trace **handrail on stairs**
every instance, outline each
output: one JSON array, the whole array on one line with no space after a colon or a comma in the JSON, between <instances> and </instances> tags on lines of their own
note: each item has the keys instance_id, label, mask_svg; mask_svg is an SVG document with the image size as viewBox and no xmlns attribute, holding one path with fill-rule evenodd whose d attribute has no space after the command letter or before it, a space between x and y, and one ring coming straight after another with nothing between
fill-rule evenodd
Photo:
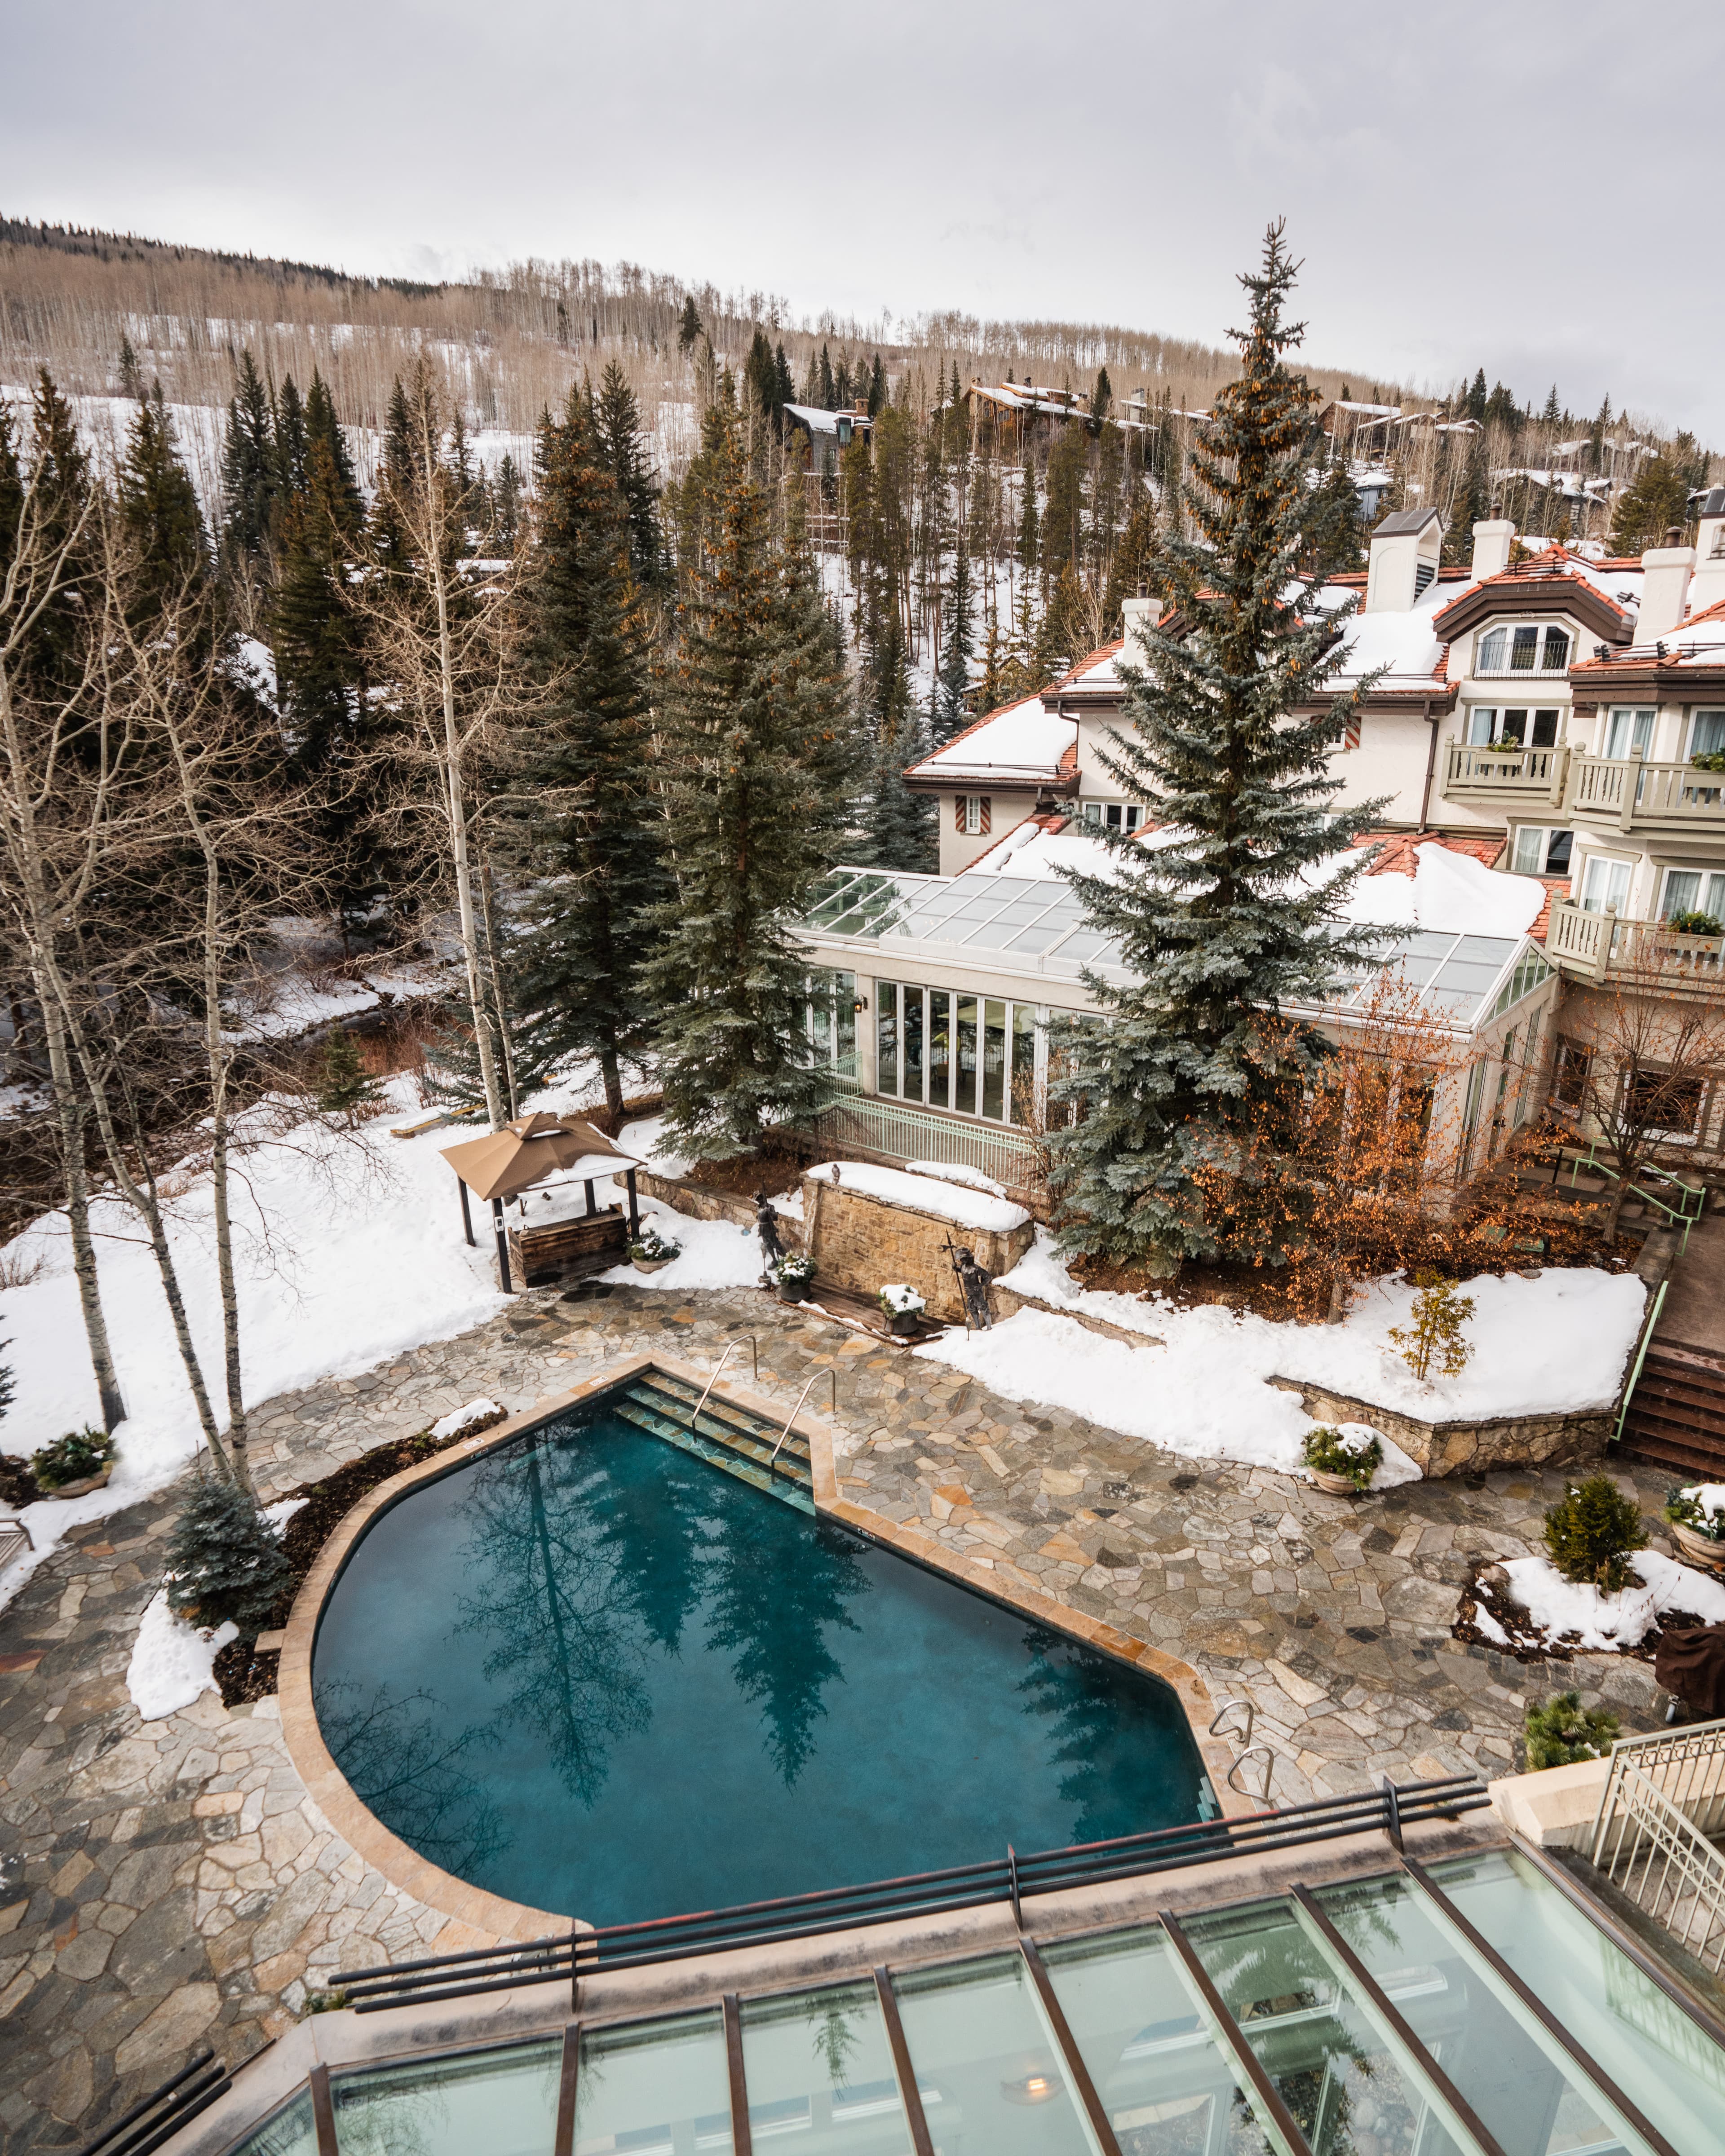
<instances>
[{"instance_id":1,"label":"handrail on stairs","mask_svg":"<svg viewBox=\"0 0 1725 2156\"><path fill-rule=\"evenodd\" d=\"M807 1381L779 1435L768 1461L770 1472L798 1415L801 1410L809 1392L823 1374L831 1381L830 1411L836 1416L836 1373L832 1365L814 1371Z\"/></svg>"},{"instance_id":2,"label":"handrail on stairs","mask_svg":"<svg viewBox=\"0 0 1725 2156\"><path fill-rule=\"evenodd\" d=\"M1671 1226L1682 1226L1679 1255L1686 1252L1690 1229L1704 1214L1707 1193L1706 1184L1691 1184L1675 1173L1650 1163L1639 1166L1626 1188L1663 1215ZM1599 1140L1589 1141L1584 1156L1579 1145L1573 1151L1571 1186L1574 1190L1582 1165L1611 1181L1624 1181L1616 1169L1598 1158ZM1676 1204L1640 1186L1643 1178L1653 1178L1668 1184L1681 1194Z\"/></svg>"},{"instance_id":3,"label":"handrail on stairs","mask_svg":"<svg viewBox=\"0 0 1725 2156\"><path fill-rule=\"evenodd\" d=\"M749 1348L752 1358L752 1374L753 1382L758 1384L758 1353L756 1336L749 1335L728 1345L711 1374L691 1417L691 1430L732 1354L745 1345Z\"/></svg>"},{"instance_id":4,"label":"handrail on stairs","mask_svg":"<svg viewBox=\"0 0 1725 2156\"><path fill-rule=\"evenodd\" d=\"M1643 1328L1634 1363L1622 1396L1616 1424L1611 1440L1615 1444L1621 1441L1631 1399L1638 1383L1669 1286L1669 1280L1661 1281Z\"/></svg>"}]
</instances>

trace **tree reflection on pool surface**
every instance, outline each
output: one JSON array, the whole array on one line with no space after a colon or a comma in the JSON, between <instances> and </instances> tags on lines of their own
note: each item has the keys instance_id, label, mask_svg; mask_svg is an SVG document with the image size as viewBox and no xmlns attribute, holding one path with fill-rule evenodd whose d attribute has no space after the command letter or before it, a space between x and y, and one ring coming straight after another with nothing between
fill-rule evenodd
<instances>
[{"instance_id":1,"label":"tree reflection on pool surface","mask_svg":"<svg viewBox=\"0 0 1725 2156\"><path fill-rule=\"evenodd\" d=\"M371 1525L328 1600L315 1650L314 1693L326 1742L355 1790L383 1823L439 1866L513 1900L604 1925L883 1877L1184 1822L1214 1805L1179 1702L1168 1687L603 1414L550 1424L415 1491Z\"/></svg>"}]
</instances>

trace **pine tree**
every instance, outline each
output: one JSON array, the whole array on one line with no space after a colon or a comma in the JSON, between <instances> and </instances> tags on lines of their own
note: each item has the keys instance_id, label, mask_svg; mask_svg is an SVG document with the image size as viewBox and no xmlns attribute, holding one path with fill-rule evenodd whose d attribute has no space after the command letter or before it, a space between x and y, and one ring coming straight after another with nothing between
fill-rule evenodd
<instances>
[{"instance_id":1,"label":"pine tree","mask_svg":"<svg viewBox=\"0 0 1725 2156\"><path fill-rule=\"evenodd\" d=\"M1054 578L1066 563L1079 564L1082 558L1085 484L1089 462L1089 438L1083 426L1070 421L1063 425L1049 456L1045 475L1046 492L1042 527L1042 559L1046 573Z\"/></svg>"},{"instance_id":2,"label":"pine tree","mask_svg":"<svg viewBox=\"0 0 1725 2156\"><path fill-rule=\"evenodd\" d=\"M1267 232L1260 272L1240 280L1251 300L1239 380L1223 388L1200 431L1187 504L1199 537L1165 541L1163 578L1184 635L1150 631L1145 675L1124 706L1131 732L1112 733L1103 762L1126 795L1146 803L1150 819L1179 834L1150 855L1125 834L1108 835L1115 875L1072 875L1092 924L1117 941L1128 985L1089 981L1110 1023L1071 1030L1053 1096L1088 1104L1082 1120L1053 1135L1054 1178L1062 1201L1060 1234L1068 1247L1172 1270L1182 1259L1219 1248L1195 1174L1214 1166L1240 1118L1291 1086L1327 1050L1316 1028L1291 1024L1272 1037L1263 1022L1291 1000L1322 997L1340 968L1366 960L1359 935L1334 927L1356 870L1313 873L1344 858L1380 804L1340 811L1327 762L1358 696L1308 715L1337 666L1332 615L1318 611L1299 570L1311 547L1309 466L1315 448L1317 395L1286 361L1302 331L1283 319L1295 273L1277 223Z\"/></svg>"},{"instance_id":3,"label":"pine tree","mask_svg":"<svg viewBox=\"0 0 1725 2156\"><path fill-rule=\"evenodd\" d=\"M273 434L275 467L275 489L278 497L283 499L304 487L306 443L305 406L291 374L285 377L275 408Z\"/></svg>"},{"instance_id":4,"label":"pine tree","mask_svg":"<svg viewBox=\"0 0 1725 2156\"><path fill-rule=\"evenodd\" d=\"M179 1514L167 1553L167 1596L170 1609L208 1630L232 1621L244 1635L253 1637L264 1627L291 1576L277 1528L264 1517L249 1490L201 1469Z\"/></svg>"},{"instance_id":5,"label":"pine tree","mask_svg":"<svg viewBox=\"0 0 1725 2156\"><path fill-rule=\"evenodd\" d=\"M773 1124L807 1119L824 1099L824 1081L808 1064L804 1016L806 959L787 931L834 855L844 805L830 779L851 738L845 682L819 595L804 566L785 559L771 538L767 498L749 474L735 413L719 403L706 414L703 457L708 498L700 513L705 541L689 574L682 638L667 697L670 815L676 839L677 896L659 913L665 943L646 971L660 1015L660 1063L672 1142L695 1157L723 1157L754 1148Z\"/></svg>"},{"instance_id":6,"label":"pine tree","mask_svg":"<svg viewBox=\"0 0 1725 2156\"><path fill-rule=\"evenodd\" d=\"M527 592L533 668L551 694L523 746L518 789L545 803L526 835L536 882L511 963L518 995L530 1012L522 1050L542 1066L578 1055L598 1060L610 1110L622 1112L624 1065L646 1054L654 1017L642 972L659 939L651 910L669 896L663 817L652 790L649 646L638 589L630 574L631 536L626 503L614 479L610 448L598 412L580 392L572 390L561 420L540 428L536 539Z\"/></svg>"},{"instance_id":7,"label":"pine tree","mask_svg":"<svg viewBox=\"0 0 1725 2156\"><path fill-rule=\"evenodd\" d=\"M703 326L692 296L685 296L679 324L678 345L680 352L686 357L703 334Z\"/></svg>"},{"instance_id":8,"label":"pine tree","mask_svg":"<svg viewBox=\"0 0 1725 2156\"><path fill-rule=\"evenodd\" d=\"M1091 429L1092 434L1099 434L1103 424L1111 416L1112 400L1111 385L1106 366L1099 369L1089 408Z\"/></svg>"},{"instance_id":9,"label":"pine tree","mask_svg":"<svg viewBox=\"0 0 1725 2156\"><path fill-rule=\"evenodd\" d=\"M234 570L243 570L259 563L273 542L279 489L279 470L270 403L249 348L242 351L224 434L222 470L223 557Z\"/></svg>"},{"instance_id":10,"label":"pine tree","mask_svg":"<svg viewBox=\"0 0 1725 2156\"><path fill-rule=\"evenodd\" d=\"M326 1036L320 1058L314 1096L317 1109L321 1114L341 1116L351 1127L383 1104L377 1078L364 1067L353 1035L339 1024Z\"/></svg>"},{"instance_id":11,"label":"pine tree","mask_svg":"<svg viewBox=\"0 0 1725 2156\"><path fill-rule=\"evenodd\" d=\"M1016 545L1016 555L1023 580L1034 577L1042 561L1037 502L1037 485L1033 464L1027 451L1024 462L1023 482L1023 506Z\"/></svg>"},{"instance_id":12,"label":"pine tree","mask_svg":"<svg viewBox=\"0 0 1725 2156\"><path fill-rule=\"evenodd\" d=\"M520 471L510 453L506 452L498 466L493 495L492 542L501 554L511 558L516 553L521 542L525 506Z\"/></svg>"},{"instance_id":13,"label":"pine tree","mask_svg":"<svg viewBox=\"0 0 1725 2156\"><path fill-rule=\"evenodd\" d=\"M1561 424L1562 413L1558 401L1557 388L1554 382L1549 392L1542 415L1542 423L1549 428L1554 428Z\"/></svg>"},{"instance_id":14,"label":"pine tree","mask_svg":"<svg viewBox=\"0 0 1725 2156\"><path fill-rule=\"evenodd\" d=\"M207 536L193 484L178 455L172 428L157 383L137 409L117 478L116 494L120 521L135 545L137 563L138 620L148 619L167 596L201 583L209 562Z\"/></svg>"},{"instance_id":15,"label":"pine tree","mask_svg":"<svg viewBox=\"0 0 1725 2156\"><path fill-rule=\"evenodd\" d=\"M1471 562L1472 557L1474 524L1488 520L1491 514L1485 436L1478 434L1471 439L1467 466L1453 505L1443 542L1443 559L1454 563Z\"/></svg>"},{"instance_id":16,"label":"pine tree","mask_svg":"<svg viewBox=\"0 0 1725 2156\"><path fill-rule=\"evenodd\" d=\"M1589 431L1589 460L1590 468L1596 475L1603 470L1604 433L1612 418L1610 400L1608 395L1604 398L1599 411Z\"/></svg>"},{"instance_id":17,"label":"pine tree","mask_svg":"<svg viewBox=\"0 0 1725 2156\"><path fill-rule=\"evenodd\" d=\"M774 355L776 409L781 418L785 407L797 401L797 392L783 345L781 341L776 346Z\"/></svg>"},{"instance_id":18,"label":"pine tree","mask_svg":"<svg viewBox=\"0 0 1725 2156\"><path fill-rule=\"evenodd\" d=\"M1359 570L1362 557L1360 499L1346 459L1337 457L1328 465L1318 486L1312 492L1308 524L1312 544L1306 570L1314 583L1322 583L1338 574Z\"/></svg>"},{"instance_id":19,"label":"pine tree","mask_svg":"<svg viewBox=\"0 0 1725 2156\"><path fill-rule=\"evenodd\" d=\"M943 648L936 685L935 746L943 745L968 723L967 699L975 640L973 619L973 582L968 554L962 542L954 552L952 568L942 597Z\"/></svg>"},{"instance_id":20,"label":"pine tree","mask_svg":"<svg viewBox=\"0 0 1725 2156\"><path fill-rule=\"evenodd\" d=\"M44 551L65 546L86 510L92 484L89 458L82 447L71 408L44 366L39 370L32 396L30 452L35 513L43 536ZM45 692L69 689L78 675L78 653L88 618L80 584L95 567L93 545L80 541L67 557L60 590L49 602L13 665L15 681L28 681ZM18 539L18 510L0 541L10 552ZM22 506L22 488L17 488L16 501Z\"/></svg>"},{"instance_id":21,"label":"pine tree","mask_svg":"<svg viewBox=\"0 0 1725 2156\"><path fill-rule=\"evenodd\" d=\"M819 359L819 394L814 400L820 409L831 410L838 408L835 381L828 345L824 342Z\"/></svg>"},{"instance_id":22,"label":"pine tree","mask_svg":"<svg viewBox=\"0 0 1725 2156\"><path fill-rule=\"evenodd\" d=\"M315 370L303 412L306 465L319 444L328 452L328 485L332 513L343 530L357 534L363 522L363 501L344 433L336 413L333 401L319 371Z\"/></svg>"},{"instance_id":23,"label":"pine tree","mask_svg":"<svg viewBox=\"0 0 1725 2156\"><path fill-rule=\"evenodd\" d=\"M646 593L658 589L665 576L664 547L659 513L659 495L636 400L619 364L614 360L607 365L593 407L597 449L601 462L612 478L625 512L630 568L636 583Z\"/></svg>"},{"instance_id":24,"label":"pine tree","mask_svg":"<svg viewBox=\"0 0 1725 2156\"><path fill-rule=\"evenodd\" d=\"M778 376L771 348L762 330L757 326L742 373L745 389L752 405L778 429L781 423Z\"/></svg>"},{"instance_id":25,"label":"pine tree","mask_svg":"<svg viewBox=\"0 0 1725 2156\"><path fill-rule=\"evenodd\" d=\"M1674 454L1663 453L1649 459L1615 505L1610 528L1610 544L1619 555L1632 555L1666 544L1666 531L1675 526L1680 532L1689 521L1690 476Z\"/></svg>"},{"instance_id":26,"label":"pine tree","mask_svg":"<svg viewBox=\"0 0 1725 2156\"><path fill-rule=\"evenodd\" d=\"M118 359L119 393L124 397L141 402L146 394L141 373L135 352L127 336L122 334Z\"/></svg>"},{"instance_id":27,"label":"pine tree","mask_svg":"<svg viewBox=\"0 0 1725 2156\"><path fill-rule=\"evenodd\" d=\"M1130 511L1115 553L1104 599L1103 614L1111 634L1122 621L1123 603L1127 598L1149 595L1158 550L1157 508L1148 488L1139 483L1134 489Z\"/></svg>"},{"instance_id":28,"label":"pine tree","mask_svg":"<svg viewBox=\"0 0 1725 2156\"><path fill-rule=\"evenodd\" d=\"M866 399L869 415L877 419L887 403L888 387L886 371L878 352L874 357L869 377Z\"/></svg>"},{"instance_id":29,"label":"pine tree","mask_svg":"<svg viewBox=\"0 0 1725 2156\"><path fill-rule=\"evenodd\" d=\"M1466 415L1481 424L1484 423L1487 415L1488 399L1484 369L1481 367L1466 396L1465 405Z\"/></svg>"},{"instance_id":30,"label":"pine tree","mask_svg":"<svg viewBox=\"0 0 1725 2156\"><path fill-rule=\"evenodd\" d=\"M930 744L915 712L902 625L895 608L886 608L870 653L867 675L867 706L876 745L874 783L866 827L869 863L881 868L915 873L933 873L938 861L936 797L913 792L904 778L905 770L928 753Z\"/></svg>"}]
</instances>

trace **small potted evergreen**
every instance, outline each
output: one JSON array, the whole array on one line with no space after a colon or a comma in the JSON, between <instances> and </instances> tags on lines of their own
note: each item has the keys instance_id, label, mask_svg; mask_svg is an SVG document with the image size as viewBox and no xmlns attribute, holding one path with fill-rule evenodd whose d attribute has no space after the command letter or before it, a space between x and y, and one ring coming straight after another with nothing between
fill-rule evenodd
<instances>
[{"instance_id":1,"label":"small potted evergreen","mask_svg":"<svg viewBox=\"0 0 1725 2156\"><path fill-rule=\"evenodd\" d=\"M1348 1424L1339 1427L1319 1425L1307 1434L1302 1447L1306 1466L1318 1486L1330 1494L1351 1497L1367 1492L1384 1457L1382 1441L1378 1433L1362 1424Z\"/></svg>"},{"instance_id":2,"label":"small potted evergreen","mask_svg":"<svg viewBox=\"0 0 1725 2156\"><path fill-rule=\"evenodd\" d=\"M113 1439L88 1426L80 1430L69 1432L34 1454L29 1463L38 1488L54 1497L72 1498L103 1487L110 1479L116 1455Z\"/></svg>"},{"instance_id":3,"label":"small potted evergreen","mask_svg":"<svg viewBox=\"0 0 1725 2156\"><path fill-rule=\"evenodd\" d=\"M814 1280L815 1269L813 1260L803 1253L792 1252L778 1260L774 1274L779 1298L787 1303L798 1304L806 1300Z\"/></svg>"},{"instance_id":4,"label":"small potted evergreen","mask_svg":"<svg viewBox=\"0 0 1725 2156\"><path fill-rule=\"evenodd\" d=\"M918 1330L926 1304L925 1299L911 1286L901 1283L884 1285L877 1291L877 1299L889 1320L890 1328L895 1337L913 1337Z\"/></svg>"},{"instance_id":5,"label":"small potted evergreen","mask_svg":"<svg viewBox=\"0 0 1725 2156\"><path fill-rule=\"evenodd\" d=\"M663 1236L651 1221L644 1223L638 1240L629 1245L629 1255L635 1270L644 1274L655 1273L681 1255L682 1246L678 1241Z\"/></svg>"},{"instance_id":6,"label":"small potted evergreen","mask_svg":"<svg viewBox=\"0 0 1725 2156\"><path fill-rule=\"evenodd\" d=\"M1709 1571L1725 1573L1725 1485L1700 1484L1674 1488L1663 1509L1673 1539L1683 1558Z\"/></svg>"}]
</instances>

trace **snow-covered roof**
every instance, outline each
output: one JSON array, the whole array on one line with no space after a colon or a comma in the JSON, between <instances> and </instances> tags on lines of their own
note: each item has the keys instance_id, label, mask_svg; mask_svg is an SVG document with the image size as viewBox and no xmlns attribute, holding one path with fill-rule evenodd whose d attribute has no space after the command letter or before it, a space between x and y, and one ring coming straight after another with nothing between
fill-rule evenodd
<instances>
[{"instance_id":1,"label":"snow-covered roof","mask_svg":"<svg viewBox=\"0 0 1725 2156\"><path fill-rule=\"evenodd\" d=\"M1388 670L1376 685L1376 693L1447 694L1450 685L1443 674L1446 644L1432 625L1440 607L1447 603L1452 588L1435 580L1409 608L1355 613L1342 623L1343 654L1340 669L1326 685L1326 691L1343 690L1382 667ZM1316 603L1322 610L1335 613L1358 595L1357 584L1330 583L1320 588Z\"/></svg>"},{"instance_id":2,"label":"snow-covered roof","mask_svg":"<svg viewBox=\"0 0 1725 2156\"><path fill-rule=\"evenodd\" d=\"M842 421L866 429L873 425L868 413L846 409L843 413L788 403L783 409L814 433L838 436Z\"/></svg>"},{"instance_id":3,"label":"snow-covered roof","mask_svg":"<svg viewBox=\"0 0 1725 2156\"><path fill-rule=\"evenodd\" d=\"M942 783L970 780L1017 781L1029 785L1057 779L1062 757L1076 745L1076 721L1048 711L1040 693L989 714L958 735L935 753L910 768L911 777Z\"/></svg>"}]
</instances>

